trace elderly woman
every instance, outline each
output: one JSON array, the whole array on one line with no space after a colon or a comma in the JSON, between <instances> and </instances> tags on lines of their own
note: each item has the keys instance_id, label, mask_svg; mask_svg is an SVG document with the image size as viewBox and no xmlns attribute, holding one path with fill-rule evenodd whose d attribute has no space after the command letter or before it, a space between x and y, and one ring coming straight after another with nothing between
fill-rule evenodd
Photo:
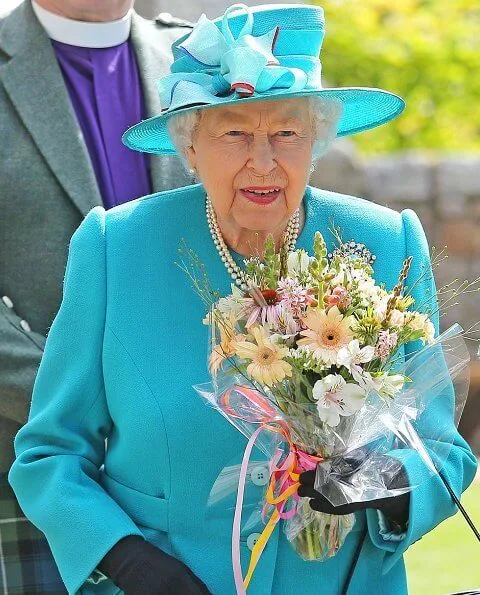
<instances>
[{"instance_id":1,"label":"elderly woman","mask_svg":"<svg viewBox=\"0 0 480 595\"><path fill-rule=\"evenodd\" d=\"M412 211L398 213L363 200L308 187L312 163L335 136L347 135L382 124L402 112L403 101L379 89L321 89L318 55L324 32L323 10L312 6L265 6L250 10L240 4L212 23L203 17L189 37L176 45L172 73L158 85L165 112L128 130L125 144L146 152L182 155L202 184L157 194L110 210L93 209L72 239L62 305L50 332L35 387L30 418L16 438L17 459L9 477L27 516L45 533L69 593L188 594L210 593L225 595L234 593L230 545L233 511L230 505L206 506L212 486L223 467L240 463L246 439L195 394L192 385L208 380L206 327L202 324L204 312L183 271L175 265L182 240L199 256L214 287L224 294L241 275L243 257L258 254L268 233L273 235L278 247L285 241L308 249L317 229L327 237L332 219L346 237L365 244L376 257L376 280L392 288L405 256L414 255L413 280L429 262L427 243L419 221ZM349 589L349 594L398 594L407 593L403 552L455 510L439 477L431 477L418 456L395 454L414 489L409 495L349 506L356 514L356 525L337 554L323 563L305 562L297 555L278 526L266 547L248 591L254 595L339 594ZM442 471L457 495L474 479L475 461L467 445L457 433L452 420L449 439L452 445ZM242 561L245 565L262 524L241 534ZM413 291L418 304L431 300L434 287L427 274ZM251 494L258 499L265 474L251 474ZM305 484L303 494L310 497L312 507L322 509L322 498Z\"/></svg>"}]
</instances>

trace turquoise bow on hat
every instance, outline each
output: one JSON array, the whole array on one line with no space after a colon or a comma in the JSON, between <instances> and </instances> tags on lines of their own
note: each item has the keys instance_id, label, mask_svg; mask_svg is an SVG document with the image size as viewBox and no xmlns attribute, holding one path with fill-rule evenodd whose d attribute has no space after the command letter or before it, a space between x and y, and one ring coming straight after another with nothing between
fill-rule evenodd
<instances>
[{"instance_id":1,"label":"turquoise bow on hat","mask_svg":"<svg viewBox=\"0 0 480 595\"><path fill-rule=\"evenodd\" d=\"M175 109L175 95L178 84L182 82L182 104L187 90L187 85L200 87L203 93L218 97L235 92L242 97L249 97L255 92L264 92L275 88L288 90L294 92L304 89L308 80L307 73L301 69L282 66L273 54L273 50L279 29L278 25L262 36L253 36L253 15L248 6L241 4L235 4L225 11L222 21L221 30L203 14L189 36L177 47L197 65L196 72L181 72L168 75L157 83L163 110ZM228 18L230 13L245 10L247 18L237 37L232 34ZM192 89L192 97L198 97L199 88Z\"/></svg>"}]
</instances>

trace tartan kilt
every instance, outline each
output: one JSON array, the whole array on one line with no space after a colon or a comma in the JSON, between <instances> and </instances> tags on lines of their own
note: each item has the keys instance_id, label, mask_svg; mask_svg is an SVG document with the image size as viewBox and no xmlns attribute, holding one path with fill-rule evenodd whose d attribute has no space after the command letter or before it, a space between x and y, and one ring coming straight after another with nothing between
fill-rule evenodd
<instances>
[{"instance_id":1,"label":"tartan kilt","mask_svg":"<svg viewBox=\"0 0 480 595\"><path fill-rule=\"evenodd\" d=\"M7 480L7 473L0 473L0 595L66 595L67 591L61 578L44 534L26 519Z\"/></svg>"}]
</instances>

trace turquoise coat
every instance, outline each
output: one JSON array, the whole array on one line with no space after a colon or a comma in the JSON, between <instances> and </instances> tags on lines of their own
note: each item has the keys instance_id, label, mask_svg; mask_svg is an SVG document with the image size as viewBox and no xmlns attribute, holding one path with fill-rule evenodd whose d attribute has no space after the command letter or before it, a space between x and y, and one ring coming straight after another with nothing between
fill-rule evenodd
<instances>
[{"instance_id":1,"label":"turquoise coat","mask_svg":"<svg viewBox=\"0 0 480 595\"><path fill-rule=\"evenodd\" d=\"M213 245L205 217L205 191L199 185L153 195L106 211L99 207L93 209L72 238L61 307L51 329L35 386L29 421L16 437L16 458L9 479L27 516L45 533L69 593L112 595L119 592L109 579L99 580L94 568L116 541L129 534L143 535L154 544L185 562L208 586L214 595L235 594L231 564L232 500L207 507L210 489L224 466L239 464L247 441L218 413L204 404L191 386L209 380L206 366L208 330L202 323L204 308L186 276L175 263L180 261L178 250L182 240L201 257L213 286L226 295L231 281ZM354 529L336 556L321 564L301 561L277 527L263 554L250 587L248 595L337 595L340 591L363 527L368 526L368 533L349 593L355 595L405 594L407 590L402 552L456 510L439 478L429 478L423 464L415 455L404 462L411 484L421 484L412 492L408 530L399 542L382 535L376 510L358 513ZM331 246L331 221L343 230L343 239L363 242L376 256L376 279L393 288L405 256L415 256L410 278L415 279L429 262L427 242L418 219L412 211L396 212L354 197L307 188L305 196L306 223L296 245L310 250L315 230L321 230ZM476 464L470 449L452 426L453 445L443 472L458 495L473 480ZM242 532L241 547L245 572L253 534L263 528L258 526ZM434 288L427 278L413 293L421 304ZM261 494L262 486L249 485L246 508Z\"/></svg>"}]
</instances>

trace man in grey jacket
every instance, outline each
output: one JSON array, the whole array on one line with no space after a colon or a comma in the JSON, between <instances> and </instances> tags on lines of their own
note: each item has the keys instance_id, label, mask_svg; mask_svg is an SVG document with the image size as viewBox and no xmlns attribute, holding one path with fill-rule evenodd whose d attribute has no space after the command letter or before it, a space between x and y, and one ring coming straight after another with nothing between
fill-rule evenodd
<instances>
[{"instance_id":1,"label":"man in grey jacket","mask_svg":"<svg viewBox=\"0 0 480 595\"><path fill-rule=\"evenodd\" d=\"M176 158L145 157L127 151L121 144L121 134L128 125L161 111L154 81L168 72L171 42L189 31L189 24L169 16L150 23L133 12L133 0L27 0L0 23L0 593L29 595L66 592L43 535L25 519L7 483L7 472L14 459L13 442L16 432L27 420L33 383L42 354L46 336L61 301L62 283L70 237L90 208L102 204L107 208L149 193L190 183Z\"/></svg>"}]
</instances>

